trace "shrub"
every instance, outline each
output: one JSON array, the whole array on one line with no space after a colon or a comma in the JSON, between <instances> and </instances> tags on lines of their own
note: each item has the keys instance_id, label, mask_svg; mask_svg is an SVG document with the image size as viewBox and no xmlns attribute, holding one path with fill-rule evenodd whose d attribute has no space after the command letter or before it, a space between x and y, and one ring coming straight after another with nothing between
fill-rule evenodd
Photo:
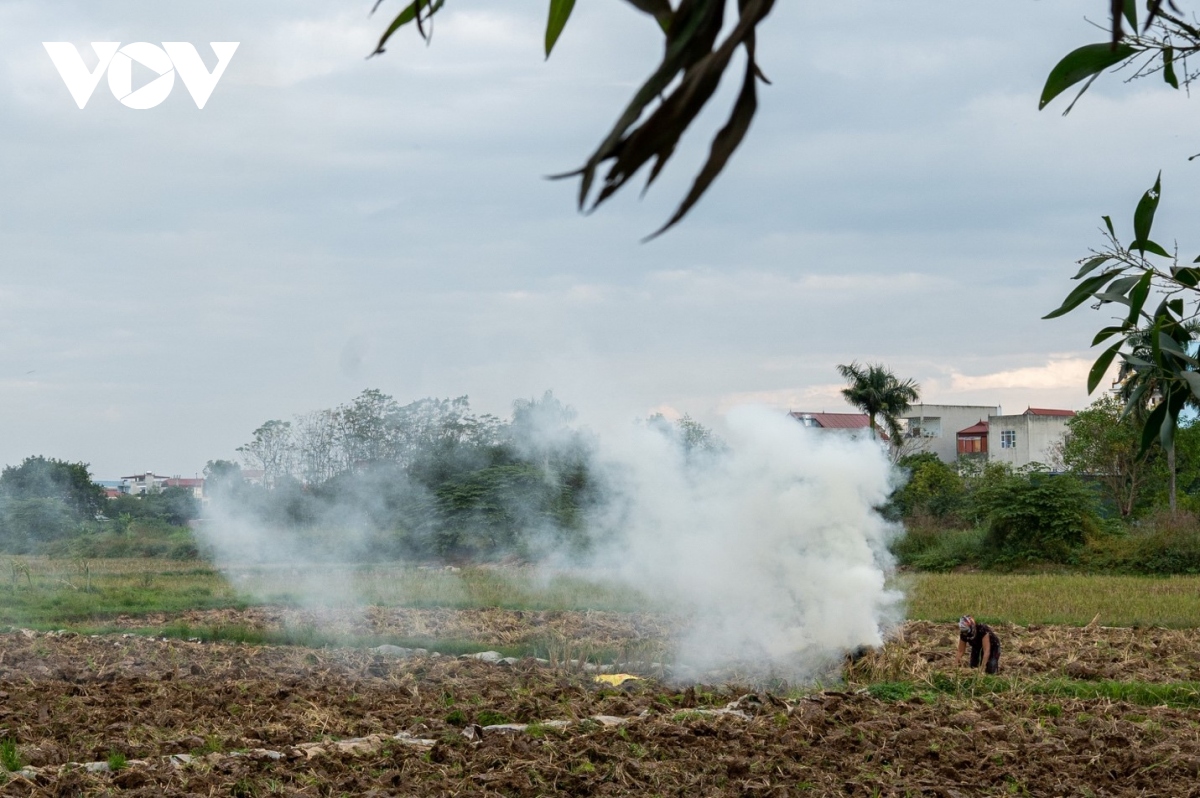
<instances>
[{"instance_id":1,"label":"shrub","mask_svg":"<svg viewBox=\"0 0 1200 798\"><path fill-rule=\"evenodd\" d=\"M1010 473L992 478L976 492L975 503L986 524L986 543L989 557L998 564L1013 564L1027 561L1070 562L1077 549L1099 530L1095 495L1077 479L1069 475L1054 475L1042 472Z\"/></svg>"},{"instance_id":2,"label":"shrub","mask_svg":"<svg viewBox=\"0 0 1200 798\"><path fill-rule=\"evenodd\" d=\"M23 762L18 750L15 739L7 738L0 742L0 766L6 770L11 772L20 770L23 766Z\"/></svg>"},{"instance_id":3,"label":"shrub","mask_svg":"<svg viewBox=\"0 0 1200 798\"><path fill-rule=\"evenodd\" d=\"M1169 512L1160 511L1142 519L1122 534L1096 537L1080 555L1081 564L1096 570L1109 570L1148 575L1200 574L1200 517L1191 512L1180 512L1173 516Z\"/></svg>"},{"instance_id":4,"label":"shrub","mask_svg":"<svg viewBox=\"0 0 1200 798\"><path fill-rule=\"evenodd\" d=\"M955 469L941 461L936 455L927 452L903 457L897 465L907 474L905 484L894 492L889 500L888 513L892 517L910 518L923 515L939 518L945 518L959 512L965 496L964 482Z\"/></svg>"}]
</instances>

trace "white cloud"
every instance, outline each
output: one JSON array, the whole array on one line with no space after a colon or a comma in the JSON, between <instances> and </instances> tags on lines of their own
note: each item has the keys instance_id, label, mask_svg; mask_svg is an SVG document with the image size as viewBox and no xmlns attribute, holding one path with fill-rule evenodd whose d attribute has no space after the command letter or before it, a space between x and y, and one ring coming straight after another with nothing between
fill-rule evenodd
<instances>
[{"instance_id":1,"label":"white cloud","mask_svg":"<svg viewBox=\"0 0 1200 798\"><path fill-rule=\"evenodd\" d=\"M1042 365L1021 367L988 374L977 375L951 374L949 388L950 392L965 392L985 390L1020 388L1034 390L1075 389L1085 385L1093 361L1077 357L1064 357L1051 360Z\"/></svg>"}]
</instances>

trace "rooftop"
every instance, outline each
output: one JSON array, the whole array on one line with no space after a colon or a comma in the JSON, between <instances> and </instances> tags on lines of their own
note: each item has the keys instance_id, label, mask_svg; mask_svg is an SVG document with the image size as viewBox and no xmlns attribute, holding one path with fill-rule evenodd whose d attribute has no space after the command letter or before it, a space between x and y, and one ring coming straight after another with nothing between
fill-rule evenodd
<instances>
[{"instance_id":1,"label":"rooftop","mask_svg":"<svg viewBox=\"0 0 1200 798\"><path fill-rule=\"evenodd\" d=\"M865 414L855 413L835 413L792 411L788 414L802 422L812 419L819 428L834 429L861 429L870 427L869 419Z\"/></svg>"}]
</instances>

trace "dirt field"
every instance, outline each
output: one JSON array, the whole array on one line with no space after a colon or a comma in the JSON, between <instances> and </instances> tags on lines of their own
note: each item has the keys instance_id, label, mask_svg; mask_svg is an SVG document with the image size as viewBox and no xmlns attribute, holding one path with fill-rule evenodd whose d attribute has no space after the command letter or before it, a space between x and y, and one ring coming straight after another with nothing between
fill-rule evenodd
<instances>
[{"instance_id":1,"label":"dirt field","mask_svg":"<svg viewBox=\"0 0 1200 798\"><path fill-rule=\"evenodd\" d=\"M1200 773L1200 740L1195 711L1098 700L1050 700L1018 691L971 698L943 695L880 700L854 682L841 690L777 696L740 686L673 688L649 679L612 687L595 683L593 675L524 661L511 666L449 657L387 658L370 652L194 643L129 636L14 632L0 635L0 740L13 739L26 768L0 787L0 795L431 795L929 795L1026 794L1051 796L1189 794ZM1195 678L1200 650L1189 631L1001 627L1006 674L1019 678L1123 679L1166 682ZM885 651L858 663L855 678L931 678L949 670L950 628L915 623ZM653 630L648 621L608 619L595 627L609 642ZM445 621L475 628L478 640L504 626L465 617ZM589 623L586 615L541 619L578 631ZM536 624L523 616L511 619L518 629Z\"/></svg>"}]
</instances>

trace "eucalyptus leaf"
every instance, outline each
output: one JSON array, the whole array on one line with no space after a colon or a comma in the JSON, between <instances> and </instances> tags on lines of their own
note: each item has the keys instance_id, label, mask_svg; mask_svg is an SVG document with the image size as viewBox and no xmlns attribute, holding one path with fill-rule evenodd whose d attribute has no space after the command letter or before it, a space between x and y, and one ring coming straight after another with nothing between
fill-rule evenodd
<instances>
[{"instance_id":1,"label":"eucalyptus leaf","mask_svg":"<svg viewBox=\"0 0 1200 798\"><path fill-rule=\"evenodd\" d=\"M1120 270L1112 270L1090 277L1084 280L1072 291L1068 295L1059 308L1044 316L1043 319L1051 319L1064 315L1092 297L1099 289L1120 274Z\"/></svg>"},{"instance_id":2,"label":"eucalyptus leaf","mask_svg":"<svg viewBox=\"0 0 1200 798\"><path fill-rule=\"evenodd\" d=\"M1097 256L1088 259L1083 262L1079 272L1071 279L1079 279L1110 260L1110 256ZM1200 262L1199 257L1196 262Z\"/></svg>"},{"instance_id":3,"label":"eucalyptus leaf","mask_svg":"<svg viewBox=\"0 0 1200 798\"><path fill-rule=\"evenodd\" d=\"M575 4L575 0L550 0L549 13L545 34L545 56L549 57L571 14Z\"/></svg>"},{"instance_id":4,"label":"eucalyptus leaf","mask_svg":"<svg viewBox=\"0 0 1200 798\"><path fill-rule=\"evenodd\" d=\"M1175 89L1179 89L1179 83L1174 68L1173 48L1167 45L1163 50L1163 58L1164 64L1163 73L1164 81Z\"/></svg>"},{"instance_id":5,"label":"eucalyptus leaf","mask_svg":"<svg viewBox=\"0 0 1200 798\"><path fill-rule=\"evenodd\" d=\"M1159 244L1151 240L1138 240L1131 243L1129 247L1130 250L1137 250L1143 253L1143 255L1147 252L1164 257L1171 257L1171 255Z\"/></svg>"},{"instance_id":6,"label":"eucalyptus leaf","mask_svg":"<svg viewBox=\"0 0 1200 798\"><path fill-rule=\"evenodd\" d=\"M1073 51L1058 62L1048 75L1039 103L1039 110L1068 88L1081 81L1096 75L1136 54L1138 50L1126 43L1111 44L1106 42L1086 45Z\"/></svg>"},{"instance_id":7,"label":"eucalyptus leaf","mask_svg":"<svg viewBox=\"0 0 1200 798\"><path fill-rule=\"evenodd\" d=\"M1145 193L1139 202L1134 214L1134 228L1136 241L1144 246L1148 241L1155 213L1159 203L1161 188L1161 172L1159 172L1153 187ZM1131 249L1138 248L1137 244L1131 245Z\"/></svg>"},{"instance_id":8,"label":"eucalyptus leaf","mask_svg":"<svg viewBox=\"0 0 1200 798\"><path fill-rule=\"evenodd\" d=\"M1119 341L1103 352L1097 359L1090 370L1088 378L1088 394L1092 393L1103 378L1104 374L1107 372L1124 341Z\"/></svg>"}]
</instances>

